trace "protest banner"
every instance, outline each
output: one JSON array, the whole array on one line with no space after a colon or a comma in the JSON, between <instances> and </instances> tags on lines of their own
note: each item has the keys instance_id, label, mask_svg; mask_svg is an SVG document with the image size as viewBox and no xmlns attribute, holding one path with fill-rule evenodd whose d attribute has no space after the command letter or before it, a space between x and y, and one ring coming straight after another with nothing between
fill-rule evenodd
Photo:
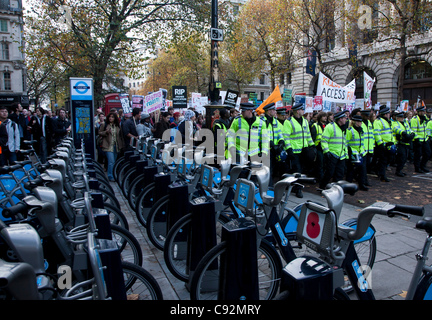
<instances>
[{"instance_id":1,"label":"protest banner","mask_svg":"<svg viewBox=\"0 0 432 320\"><path fill-rule=\"evenodd\" d=\"M320 71L318 82L317 95L322 96L323 100L339 103L347 104L355 102L355 80L351 81L347 86L343 87L330 79L321 72Z\"/></svg>"},{"instance_id":2,"label":"protest banner","mask_svg":"<svg viewBox=\"0 0 432 320\"><path fill-rule=\"evenodd\" d=\"M318 111L322 110L323 108L323 101L322 96L315 96L313 102L313 110Z\"/></svg>"},{"instance_id":3,"label":"protest banner","mask_svg":"<svg viewBox=\"0 0 432 320\"><path fill-rule=\"evenodd\" d=\"M239 94L239 92L228 89L228 90L226 93L225 98L223 104L228 106L232 108L235 108L236 106Z\"/></svg>"},{"instance_id":4,"label":"protest banner","mask_svg":"<svg viewBox=\"0 0 432 320\"><path fill-rule=\"evenodd\" d=\"M313 113L313 97L306 97L305 100L305 113Z\"/></svg>"},{"instance_id":5,"label":"protest banner","mask_svg":"<svg viewBox=\"0 0 432 320\"><path fill-rule=\"evenodd\" d=\"M138 95L132 95L132 108L140 108L142 111L144 107L144 96Z\"/></svg>"},{"instance_id":6,"label":"protest banner","mask_svg":"<svg viewBox=\"0 0 432 320\"><path fill-rule=\"evenodd\" d=\"M125 116L128 115L128 116L132 114L132 109L129 100L129 95L127 94L119 94L120 101L122 106L123 112Z\"/></svg>"},{"instance_id":7,"label":"protest banner","mask_svg":"<svg viewBox=\"0 0 432 320\"><path fill-rule=\"evenodd\" d=\"M164 107L163 100L163 92L161 91L157 91L146 96L145 99L145 112L149 114L157 110L159 110Z\"/></svg>"},{"instance_id":8,"label":"protest banner","mask_svg":"<svg viewBox=\"0 0 432 320\"><path fill-rule=\"evenodd\" d=\"M372 102L371 95L373 86L375 82L375 77L373 80L364 70L363 74L364 82L364 93L365 109L370 109L372 106Z\"/></svg>"},{"instance_id":9,"label":"protest banner","mask_svg":"<svg viewBox=\"0 0 432 320\"><path fill-rule=\"evenodd\" d=\"M172 88L172 92L173 100L172 98L174 108L186 108L188 107L187 98L187 87L185 86L173 86Z\"/></svg>"}]
</instances>

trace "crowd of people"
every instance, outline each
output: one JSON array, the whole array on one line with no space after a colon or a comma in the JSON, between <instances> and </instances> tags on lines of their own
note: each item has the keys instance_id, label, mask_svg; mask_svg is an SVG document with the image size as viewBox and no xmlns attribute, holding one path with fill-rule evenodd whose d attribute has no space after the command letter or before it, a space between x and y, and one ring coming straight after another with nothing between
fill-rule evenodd
<instances>
[{"instance_id":1,"label":"crowd of people","mask_svg":"<svg viewBox=\"0 0 432 320\"><path fill-rule=\"evenodd\" d=\"M263 107L264 115L257 116L254 104L245 103L240 106L241 114L229 123L224 123L227 139L227 149L233 158L241 155L252 160L253 156L269 156L272 178L280 178L283 173L303 173L316 178L320 189L324 189L329 182L341 180L356 181L360 190L368 191L370 184L367 173L375 173L381 182L389 182L387 175L389 166L396 166L395 175L401 178L407 174L403 171L407 162L412 162L416 173L428 173L427 162L431 159L432 131L431 115L424 106L417 108L413 111L403 112L392 111L389 107L383 106L378 110L363 110L359 108L349 111L309 113L305 115L305 106L301 103L295 103L289 111L284 107L276 109L275 103L271 103ZM292 191L299 197L303 197L301 188ZM264 142L270 140L269 149Z\"/></svg>"},{"instance_id":2,"label":"crowd of people","mask_svg":"<svg viewBox=\"0 0 432 320\"><path fill-rule=\"evenodd\" d=\"M200 114L190 109L185 110L183 115L178 112L174 112L174 108L170 107L165 112L158 112L158 120L155 113L149 114L142 112L141 108L134 108L131 115L124 115L122 109L118 110L114 108L105 116L101 109L98 109L95 118L96 138L96 143L98 154L98 162L103 163L105 166L109 180L114 181L113 172L114 164L119 154L131 147L131 138L137 139L141 136L162 139L163 135L166 130L176 130L181 134L183 144L186 139L186 134L190 134L190 137L193 141L196 132L202 128L204 123L204 117Z\"/></svg>"},{"instance_id":3,"label":"crowd of people","mask_svg":"<svg viewBox=\"0 0 432 320\"><path fill-rule=\"evenodd\" d=\"M0 106L0 166L12 165L17 161L24 160L24 156L20 151L30 147L22 142L26 141L34 140L35 142L33 146L41 162L46 164L48 155L50 154L53 147L72 130L70 120L68 119L66 110L63 108L58 109L55 114L40 107L35 108L34 112L24 109L21 104L17 103L10 107Z\"/></svg>"},{"instance_id":4,"label":"crowd of people","mask_svg":"<svg viewBox=\"0 0 432 320\"><path fill-rule=\"evenodd\" d=\"M106 115L99 108L94 118L98 162L104 163L109 179L114 180L112 170L118 154L128 149L132 138L138 139L139 136L162 138L164 133L169 129L171 138L180 132L183 144L187 139L198 142L195 134L203 128L210 128L214 133L215 150L224 145L225 157L230 157L239 161L240 157L253 161L255 157L266 157L270 158L271 184L285 173L302 173L316 178L322 190L330 182L344 179L350 182L357 181L360 190L367 191L371 185L368 179L368 173L375 173L381 182L388 182L388 166L395 166L395 176L402 177L406 175L404 171L407 162L412 162L416 173L429 173L427 165L432 153L432 128L431 113L423 106L407 112L391 111L389 107L383 106L378 110L363 110L358 108L351 111L305 113L305 106L301 103L295 103L289 111L286 107L277 108L273 102L263 107L263 114L259 115L252 103L242 103L239 110L232 108L219 109L212 118L211 123L207 123L202 115L191 109L175 112L171 106L166 112L159 112L157 120L154 114L146 114L139 108L134 108L131 115L125 116L121 110L113 109ZM20 150L25 149L24 140L36 140L34 147L42 163L45 163L53 147L71 131L71 123L65 109L58 109L55 115L38 106L33 113L17 104L10 109L0 105L0 166L11 165L18 160L24 160ZM298 197L302 197L301 189L292 190Z\"/></svg>"}]
</instances>

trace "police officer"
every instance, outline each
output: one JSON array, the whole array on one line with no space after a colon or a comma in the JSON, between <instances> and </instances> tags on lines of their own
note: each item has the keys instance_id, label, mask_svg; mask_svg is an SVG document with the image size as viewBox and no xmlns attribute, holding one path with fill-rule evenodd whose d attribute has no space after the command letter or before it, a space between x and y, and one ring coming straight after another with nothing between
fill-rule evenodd
<instances>
[{"instance_id":1,"label":"police officer","mask_svg":"<svg viewBox=\"0 0 432 320\"><path fill-rule=\"evenodd\" d=\"M366 170L364 178L364 186L371 186L368 180L367 173L370 172L373 156L375 144L374 131L372 123L369 119L371 110L369 109L360 111L362 119L362 127L364 135L364 140L365 154L362 160L365 162Z\"/></svg>"},{"instance_id":2,"label":"police officer","mask_svg":"<svg viewBox=\"0 0 432 320\"><path fill-rule=\"evenodd\" d=\"M377 174L381 182L389 182L386 173L387 165L391 162L391 158L395 152L394 138L391 126L392 122L390 118L390 108L385 106L381 106L379 111L379 115L373 124L374 130L374 135L376 146L375 150L377 158Z\"/></svg>"},{"instance_id":3,"label":"police officer","mask_svg":"<svg viewBox=\"0 0 432 320\"><path fill-rule=\"evenodd\" d=\"M283 125L287 117L286 108L287 107L279 107L276 109L277 117L278 121Z\"/></svg>"},{"instance_id":4,"label":"police officer","mask_svg":"<svg viewBox=\"0 0 432 320\"><path fill-rule=\"evenodd\" d=\"M240 103L241 115L234 118L228 131L227 138L228 149L231 157L233 159L238 163L243 159L251 161L261 161L266 160L264 164L269 166L269 138L265 121L262 117L256 117L254 114L255 106L250 103Z\"/></svg>"},{"instance_id":5,"label":"police officer","mask_svg":"<svg viewBox=\"0 0 432 320\"><path fill-rule=\"evenodd\" d=\"M353 178L356 178L360 190L367 191L369 188L365 185L366 167L366 162L363 160L366 154L365 147L365 136L362 125L363 124L361 115L355 115L351 117L351 126L347 129L346 133L346 137L348 149L349 161L346 161L347 167L347 172L346 177L347 181L352 182Z\"/></svg>"},{"instance_id":6,"label":"police officer","mask_svg":"<svg viewBox=\"0 0 432 320\"><path fill-rule=\"evenodd\" d=\"M322 148L321 144L322 134L327 123L327 113L322 111L317 114L316 122L313 123L310 128L312 138L316 147L316 160L314 164L315 169L314 174L318 182L322 179L323 175L323 169L324 161Z\"/></svg>"},{"instance_id":7,"label":"police officer","mask_svg":"<svg viewBox=\"0 0 432 320\"><path fill-rule=\"evenodd\" d=\"M334 121L326 125L322 137L321 141L324 157L324 174L322 179L319 184L319 189L325 189L326 185L332 180L337 181L343 179L345 175L345 161L348 156L347 152L346 131L347 114L342 110L334 115Z\"/></svg>"},{"instance_id":8,"label":"police officer","mask_svg":"<svg viewBox=\"0 0 432 320\"><path fill-rule=\"evenodd\" d=\"M427 142L427 124L428 120L425 114L427 109L423 106L416 109L417 115L412 118L410 122L411 129L416 134L413 140L414 158L414 162L415 172L420 173L430 172L426 167L427 162L431 155L431 150L429 145Z\"/></svg>"},{"instance_id":9,"label":"police officer","mask_svg":"<svg viewBox=\"0 0 432 320\"><path fill-rule=\"evenodd\" d=\"M285 121L283 131L285 135L285 141L289 141L292 148L291 163L291 171L294 173L307 173L305 169L308 168L310 171L313 167L313 162L315 158L316 152L315 146L311 136L308 121L303 116L305 107L303 103L295 103L292 108L293 116ZM302 198L303 196L301 188L297 188L294 192L298 198Z\"/></svg>"},{"instance_id":10,"label":"police officer","mask_svg":"<svg viewBox=\"0 0 432 320\"><path fill-rule=\"evenodd\" d=\"M410 144L415 135L412 131L407 121L405 121L403 112L399 112L395 114L396 121L392 121L392 130L395 137L397 149L396 152L396 170L395 175L403 178L406 174L402 170L404 167L407 160Z\"/></svg>"},{"instance_id":11,"label":"police officer","mask_svg":"<svg viewBox=\"0 0 432 320\"><path fill-rule=\"evenodd\" d=\"M287 152L284 150L291 146L286 145L282 131L283 126L277 119L277 113L275 103L270 103L263 107L264 112L264 118L266 122L267 131L270 139L270 171L272 177L280 171L284 169L281 165L284 164L287 158ZM270 183L272 186L272 178Z\"/></svg>"},{"instance_id":12,"label":"police officer","mask_svg":"<svg viewBox=\"0 0 432 320\"><path fill-rule=\"evenodd\" d=\"M219 111L220 117L220 118L215 120L213 124L212 130L214 135L215 151L216 154L217 152L218 146L224 145L224 156L227 156L227 150L228 148L226 136L228 130L230 126L230 113L228 109L224 108Z\"/></svg>"}]
</instances>

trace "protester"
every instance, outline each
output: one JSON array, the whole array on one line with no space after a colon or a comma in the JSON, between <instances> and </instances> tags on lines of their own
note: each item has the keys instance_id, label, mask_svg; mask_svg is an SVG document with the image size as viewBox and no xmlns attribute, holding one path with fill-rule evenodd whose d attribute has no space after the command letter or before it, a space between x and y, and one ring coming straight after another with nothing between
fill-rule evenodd
<instances>
[{"instance_id":1,"label":"protester","mask_svg":"<svg viewBox=\"0 0 432 320\"><path fill-rule=\"evenodd\" d=\"M116 113L112 113L110 112L107 117L105 123L103 123L99 129L99 134L102 138L102 149L104 152L107 159L108 164L107 171L107 175L110 181L114 181L113 170L114 164L117 158L119 151L124 147L123 136L118 117Z\"/></svg>"},{"instance_id":2,"label":"protester","mask_svg":"<svg viewBox=\"0 0 432 320\"><path fill-rule=\"evenodd\" d=\"M6 106L0 106L0 120L2 124L6 129L7 136L7 140L5 144L1 146L2 148L2 153L0 159L0 166L10 165L14 165L17 160L17 155L20 149L20 132L17 123L8 118L8 110Z\"/></svg>"},{"instance_id":3,"label":"protester","mask_svg":"<svg viewBox=\"0 0 432 320\"><path fill-rule=\"evenodd\" d=\"M130 149L131 148L130 144L132 138L138 139L137 125L139 124L141 116L141 109L139 108L134 108L132 111L132 116L123 123L121 123L120 121L123 132L124 140L124 145L126 149ZM120 120L120 115L119 117L119 122Z\"/></svg>"},{"instance_id":4,"label":"protester","mask_svg":"<svg viewBox=\"0 0 432 320\"><path fill-rule=\"evenodd\" d=\"M58 118L53 120L53 128L55 143L55 145L58 145L60 141L70 133L72 129L71 125L71 121L68 121L70 120L66 118L66 110L62 108L60 110L59 108Z\"/></svg>"},{"instance_id":5,"label":"protester","mask_svg":"<svg viewBox=\"0 0 432 320\"><path fill-rule=\"evenodd\" d=\"M142 113L140 122L137 126L137 132L139 136L150 137L154 136L153 135L153 131L152 133L153 127L152 123L151 125L151 120L150 115L146 113Z\"/></svg>"},{"instance_id":6,"label":"protester","mask_svg":"<svg viewBox=\"0 0 432 320\"><path fill-rule=\"evenodd\" d=\"M153 134L154 138L162 139L163 133L170 128L169 122L171 117L171 115L167 112L163 112L160 114L160 118L158 122L156 123Z\"/></svg>"},{"instance_id":7,"label":"protester","mask_svg":"<svg viewBox=\"0 0 432 320\"><path fill-rule=\"evenodd\" d=\"M35 148L36 152L42 163L47 163L47 158L51 151L52 123L52 119L46 115L44 109L41 107L36 107L36 116L33 116L29 126L33 135L33 139L37 141Z\"/></svg>"}]
</instances>

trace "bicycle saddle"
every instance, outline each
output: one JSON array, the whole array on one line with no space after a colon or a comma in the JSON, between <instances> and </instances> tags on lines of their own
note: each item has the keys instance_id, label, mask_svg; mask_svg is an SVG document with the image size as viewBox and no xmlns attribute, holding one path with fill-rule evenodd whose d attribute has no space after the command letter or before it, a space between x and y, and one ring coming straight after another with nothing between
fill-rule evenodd
<instances>
[{"instance_id":1,"label":"bicycle saddle","mask_svg":"<svg viewBox=\"0 0 432 320\"><path fill-rule=\"evenodd\" d=\"M342 180L339 181L335 183L335 184L339 185L343 190L345 194L354 195L358 190L358 185L354 183L352 183Z\"/></svg>"}]
</instances>

